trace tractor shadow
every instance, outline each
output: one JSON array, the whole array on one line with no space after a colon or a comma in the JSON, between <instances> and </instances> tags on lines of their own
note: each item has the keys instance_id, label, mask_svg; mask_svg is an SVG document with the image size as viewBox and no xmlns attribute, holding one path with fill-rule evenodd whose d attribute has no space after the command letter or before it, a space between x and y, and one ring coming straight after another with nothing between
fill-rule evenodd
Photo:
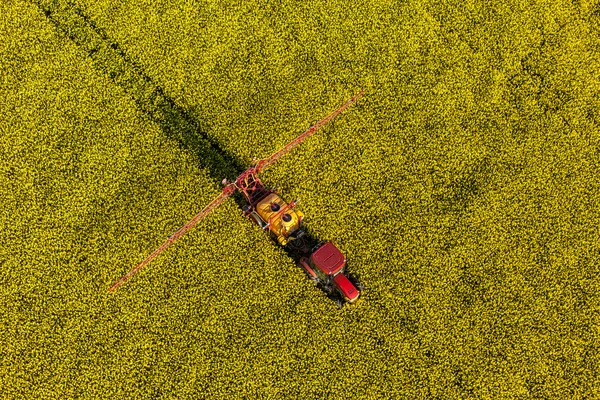
<instances>
[{"instance_id":1,"label":"tractor shadow","mask_svg":"<svg viewBox=\"0 0 600 400\"><path fill-rule=\"evenodd\" d=\"M165 90L151 79L144 71L142 67L128 56L118 43L111 39L103 29L99 27L79 8L73 5L66 6L55 1L45 0L35 0L34 2L41 10L50 22L88 54L96 68L107 76L130 96L148 119L158 124L166 136L177 143L179 147L197 156L200 166L207 171L212 178L219 182L224 178L233 178L246 169L235 155L228 152L215 140L206 133L206 128L166 94Z\"/></svg>"},{"instance_id":2,"label":"tractor shadow","mask_svg":"<svg viewBox=\"0 0 600 400\"><path fill-rule=\"evenodd\" d=\"M224 149L220 143L206 133L207 128L184 108L180 106L145 72L141 65L129 57L119 44L110 38L107 33L92 20L77 6L54 0L33 0L49 21L71 40L91 58L94 66L128 94L147 118L157 124L168 138L174 141L182 149L196 156L200 167L206 170L211 178L220 184L224 178L233 179L248 168L238 157ZM305 237L311 248L324 241L307 232ZM247 202L241 194L237 193L232 197L242 210ZM286 252L297 262L299 259L298 252L285 248ZM328 297L337 302L335 293L328 293ZM328 288L320 288L327 292Z\"/></svg>"}]
</instances>

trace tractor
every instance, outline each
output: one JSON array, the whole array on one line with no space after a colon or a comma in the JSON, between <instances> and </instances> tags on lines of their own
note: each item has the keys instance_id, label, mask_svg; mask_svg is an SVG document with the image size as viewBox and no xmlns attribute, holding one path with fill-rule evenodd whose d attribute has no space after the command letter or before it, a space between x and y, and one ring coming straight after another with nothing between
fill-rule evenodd
<instances>
[{"instance_id":1,"label":"tractor","mask_svg":"<svg viewBox=\"0 0 600 400\"><path fill-rule=\"evenodd\" d=\"M113 291L170 246L175 241L229 197L236 193L242 193L246 203L242 211L244 215L264 230L268 230L271 237L290 254L311 279L341 308L344 302L353 303L359 298L362 287L359 282L346 274L346 258L333 242L317 242L302 228L303 213L295 208L299 200L287 203L276 193L275 189L266 188L260 180L258 174L310 136L362 96L365 91L361 91L322 120L317 123L268 158L257 161L255 158L250 167L243 172L234 180L230 181L226 178L222 180L223 191L207 206L176 232L169 236L165 242L145 259L110 287L109 291Z\"/></svg>"},{"instance_id":2,"label":"tractor","mask_svg":"<svg viewBox=\"0 0 600 400\"><path fill-rule=\"evenodd\" d=\"M309 277L329 295L333 295L333 287L339 294L339 298L332 296L338 305L342 305L336 300L342 299L353 304L358 298L360 292L345 274L346 259L340 250L331 242L326 242L311 246L311 240L302 227L303 213L295 208L299 200L287 203L272 189L267 189L262 183L256 174L256 170L253 166L240 175L234 184L241 191L249 204L244 208L243 213L261 228L269 231L272 238L294 256L297 262L305 271ZM222 183L228 185L228 181Z\"/></svg>"}]
</instances>

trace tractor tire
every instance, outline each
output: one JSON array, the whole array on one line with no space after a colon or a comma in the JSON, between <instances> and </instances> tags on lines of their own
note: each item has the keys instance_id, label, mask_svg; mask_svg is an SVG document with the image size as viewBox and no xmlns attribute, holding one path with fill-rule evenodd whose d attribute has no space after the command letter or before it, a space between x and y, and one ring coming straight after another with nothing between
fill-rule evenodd
<instances>
[{"instance_id":1,"label":"tractor tire","mask_svg":"<svg viewBox=\"0 0 600 400\"><path fill-rule=\"evenodd\" d=\"M322 290L329 295L333 294L335 290L333 286L329 285L325 285L321 284Z\"/></svg>"},{"instance_id":2,"label":"tractor tire","mask_svg":"<svg viewBox=\"0 0 600 400\"><path fill-rule=\"evenodd\" d=\"M260 221L260 217L257 217L254 213L250 213L249 216L261 229L263 229L265 225L261 219Z\"/></svg>"},{"instance_id":3,"label":"tractor tire","mask_svg":"<svg viewBox=\"0 0 600 400\"><path fill-rule=\"evenodd\" d=\"M336 296L333 300L335 303L338 309L342 309L344 305L344 301L340 299L340 298Z\"/></svg>"}]
</instances>

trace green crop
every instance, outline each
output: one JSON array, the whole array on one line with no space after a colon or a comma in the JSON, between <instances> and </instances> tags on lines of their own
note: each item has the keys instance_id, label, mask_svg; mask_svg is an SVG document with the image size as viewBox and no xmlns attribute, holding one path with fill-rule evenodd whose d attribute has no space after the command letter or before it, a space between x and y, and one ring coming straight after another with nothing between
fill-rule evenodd
<instances>
[{"instance_id":1,"label":"green crop","mask_svg":"<svg viewBox=\"0 0 600 400\"><path fill-rule=\"evenodd\" d=\"M516 0L492 5L481 1L405 2L375 0L365 2L299 1L237 3L217 1L13 0L0 2L0 300L0 392L3 398L202 398L206 399L311 398L594 398L599 396L600 186L600 5L596 2L529 3ZM106 290L220 193L222 178L232 178L255 157L266 157L363 88L366 96L263 174L266 185L280 184L285 200L300 198L308 230L321 240L333 240L348 258L348 270L367 287L357 304L338 309L267 235L243 217L235 201L229 200L113 294Z\"/></svg>"}]
</instances>

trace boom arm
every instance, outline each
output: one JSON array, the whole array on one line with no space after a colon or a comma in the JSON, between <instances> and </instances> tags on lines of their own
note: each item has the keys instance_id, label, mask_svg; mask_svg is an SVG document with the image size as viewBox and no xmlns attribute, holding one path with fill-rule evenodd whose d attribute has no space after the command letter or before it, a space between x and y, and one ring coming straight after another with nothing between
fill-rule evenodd
<instances>
[{"instance_id":1,"label":"boom arm","mask_svg":"<svg viewBox=\"0 0 600 400\"><path fill-rule=\"evenodd\" d=\"M238 182L250 172L252 176L268 167L282 156L287 153L330 121L352 104L363 95L364 91L361 91L343 104L336 110L301 134L285 146L268 158L258 161L254 167L250 167L246 172L239 176L235 182L227 184L220 195L182 227L167 238L165 242L134 268L112 285L108 290L112 292L129 279L142 268L164 251L174 242L178 239L235 192L239 187L235 184Z\"/></svg>"},{"instance_id":2,"label":"boom arm","mask_svg":"<svg viewBox=\"0 0 600 400\"><path fill-rule=\"evenodd\" d=\"M236 188L234 183L231 183L224 188L222 193L200 212L181 228L167 238L165 242L145 259L125 275L109 288L109 291L113 291L130 278L142 268L150 262L184 234L225 200L235 192Z\"/></svg>"},{"instance_id":3,"label":"boom arm","mask_svg":"<svg viewBox=\"0 0 600 400\"><path fill-rule=\"evenodd\" d=\"M351 98L337 109L322 120L318 122L275 153L268 158L258 161L254 169L257 173L262 171L272 164L282 156L290 151L295 147L317 131L319 129L330 121L352 104L365 93L363 90Z\"/></svg>"}]
</instances>

